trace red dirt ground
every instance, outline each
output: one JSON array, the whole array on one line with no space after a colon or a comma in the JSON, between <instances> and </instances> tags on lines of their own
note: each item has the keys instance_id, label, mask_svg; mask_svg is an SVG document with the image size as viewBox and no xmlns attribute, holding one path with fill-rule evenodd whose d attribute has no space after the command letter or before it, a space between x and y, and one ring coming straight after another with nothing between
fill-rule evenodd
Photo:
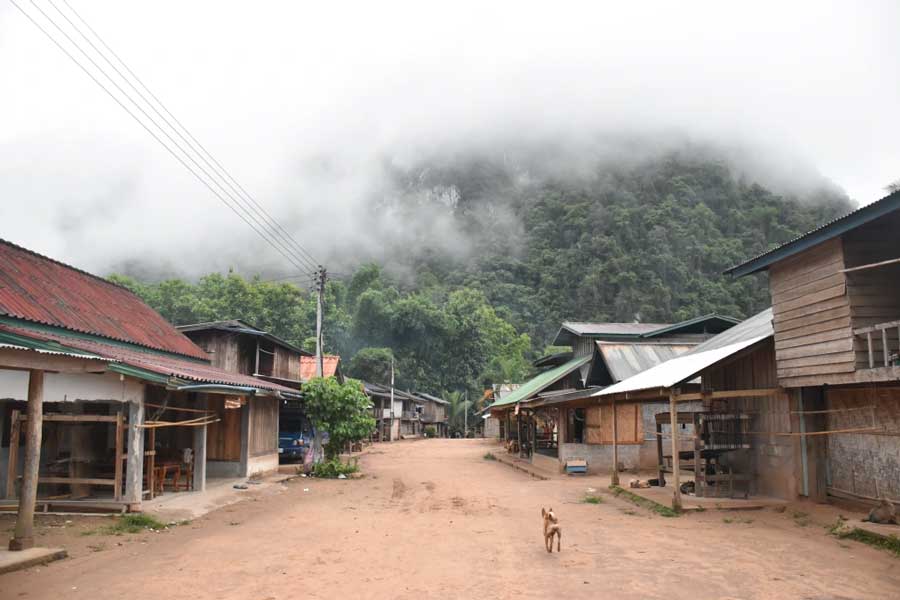
<instances>
[{"instance_id":1,"label":"red dirt ground","mask_svg":"<svg viewBox=\"0 0 900 600\"><path fill-rule=\"evenodd\" d=\"M0 577L0 598L189 599L422 598L763 599L884 599L900 597L900 560L883 551L829 536L816 508L735 512L712 511L665 519L606 494L598 506L581 502L592 479L536 480L482 455L503 450L479 440L423 440L373 446L360 459L365 478L354 480L293 479L276 492L261 493L169 531L122 536L78 535L104 523L97 518L42 517L40 531L42 545L63 544L72 558ZM562 553L547 554L542 542L540 508L553 505L563 528ZM11 517L2 517L0 531L12 528Z\"/></svg>"}]
</instances>

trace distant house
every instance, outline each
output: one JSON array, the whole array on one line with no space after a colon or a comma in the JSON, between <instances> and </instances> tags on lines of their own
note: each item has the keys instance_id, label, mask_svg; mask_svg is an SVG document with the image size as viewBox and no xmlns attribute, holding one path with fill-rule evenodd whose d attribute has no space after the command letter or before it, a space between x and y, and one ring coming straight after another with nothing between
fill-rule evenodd
<instances>
[{"instance_id":1,"label":"distant house","mask_svg":"<svg viewBox=\"0 0 900 600\"><path fill-rule=\"evenodd\" d=\"M215 367L207 353L128 290L103 279L4 241L0 243L0 492L13 505L20 495L56 506L83 503L140 508L142 501L164 489L204 489L208 477L223 475L243 476L277 467L277 404L284 399L298 396L296 388ZM36 490L25 484L25 456L31 450L30 419L44 423L40 446Z\"/></svg>"},{"instance_id":2,"label":"distant house","mask_svg":"<svg viewBox=\"0 0 900 600\"><path fill-rule=\"evenodd\" d=\"M564 322L551 344L571 347L572 351L541 358L535 365L543 371L491 405L491 415L503 421L504 439L518 439L523 454L533 462L552 470L560 469L569 459L586 460L590 472L608 470L613 462L609 417L588 396L592 393L680 355L737 323L737 319L711 314L674 324ZM667 409L667 404L630 404L622 406L618 417L623 442L632 448L618 458L627 468L652 467L656 464L656 444L652 434L655 414Z\"/></svg>"},{"instance_id":3,"label":"distant house","mask_svg":"<svg viewBox=\"0 0 900 600\"><path fill-rule=\"evenodd\" d=\"M416 437L422 434L423 426L422 416L429 401L418 395L381 385L365 382L364 387L365 392L371 399L373 407L373 415L376 420L377 440L382 441L391 441L411 437Z\"/></svg>"},{"instance_id":4,"label":"distant house","mask_svg":"<svg viewBox=\"0 0 900 600\"><path fill-rule=\"evenodd\" d=\"M340 365L341 357L336 355L323 355L323 377L329 377L333 376L343 383L344 379ZM308 355L300 357L300 377L303 382L307 381L316 376L317 372L316 356Z\"/></svg>"},{"instance_id":5,"label":"distant house","mask_svg":"<svg viewBox=\"0 0 900 600\"><path fill-rule=\"evenodd\" d=\"M422 427L434 426L437 437L447 437L449 430L447 407L449 403L448 401L430 394L420 392L416 392L414 395L424 400L421 413L419 416Z\"/></svg>"}]
</instances>

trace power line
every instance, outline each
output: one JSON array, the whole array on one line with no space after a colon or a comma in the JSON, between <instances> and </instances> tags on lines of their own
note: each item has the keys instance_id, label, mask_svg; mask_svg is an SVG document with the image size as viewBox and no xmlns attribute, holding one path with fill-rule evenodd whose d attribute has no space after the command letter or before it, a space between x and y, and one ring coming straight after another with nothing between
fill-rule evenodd
<instances>
[{"instance_id":1,"label":"power line","mask_svg":"<svg viewBox=\"0 0 900 600\"><path fill-rule=\"evenodd\" d=\"M66 0L62 0L66 7L90 32L99 42L121 65L125 70L140 86L178 126L173 125L116 67L66 15L54 4L53 0L47 0L50 4L91 46L147 104L186 143L211 169L215 171L236 194L241 196L255 207L255 211L267 222L274 232L304 259L313 270L317 267L317 262L307 250L276 220L255 199L206 148L148 87L143 81ZM186 134L187 138L179 131L179 127Z\"/></svg>"},{"instance_id":2,"label":"power line","mask_svg":"<svg viewBox=\"0 0 900 600\"><path fill-rule=\"evenodd\" d=\"M64 29L36 4L35 0L30 0L32 5L99 71L110 81L123 96L127 99L177 148L213 183L239 207L243 210L244 214L254 221L258 226L265 230L266 226L239 200L226 190L218 180L214 177L187 151L156 121L108 74ZM95 51L106 61L110 62L84 35L71 21L67 19L72 26L81 36L85 38ZM275 242L290 254L292 253L291 249L279 240L267 240L273 247ZM131 85L113 65L111 65L116 72L127 83ZM293 259L292 264L302 269ZM149 102L142 96L145 102L150 106ZM55 10L60 11L54 4Z\"/></svg>"},{"instance_id":3,"label":"power line","mask_svg":"<svg viewBox=\"0 0 900 600\"><path fill-rule=\"evenodd\" d=\"M252 223L230 202L205 179L198 174L186 161L167 144L112 92L86 67L39 23L14 0L9 1L98 86L105 92L130 116L161 145L186 169L256 233L294 266L303 271L310 267L308 259L304 259L305 264L298 262L293 257L289 246L266 235L266 226L262 223L237 199L227 192L218 180L212 176L181 146L130 96L116 82L105 70L96 63L84 49L80 46L45 12L32 0L32 5L58 30L68 39L71 44L93 64L95 68L107 78L119 91L130 102L190 161L214 184L239 207L256 225Z\"/></svg>"}]
</instances>

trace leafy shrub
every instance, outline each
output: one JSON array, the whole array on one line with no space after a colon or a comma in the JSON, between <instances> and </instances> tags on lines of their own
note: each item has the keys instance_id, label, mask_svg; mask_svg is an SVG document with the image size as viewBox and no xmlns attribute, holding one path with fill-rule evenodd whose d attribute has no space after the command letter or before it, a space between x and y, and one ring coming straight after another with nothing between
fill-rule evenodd
<instances>
[{"instance_id":1,"label":"leafy shrub","mask_svg":"<svg viewBox=\"0 0 900 600\"><path fill-rule=\"evenodd\" d=\"M437 437L437 431L435 426L431 425L424 427L424 433L426 437L431 438Z\"/></svg>"},{"instance_id":2,"label":"leafy shrub","mask_svg":"<svg viewBox=\"0 0 900 600\"><path fill-rule=\"evenodd\" d=\"M313 477L328 478L336 478L342 475L349 475L358 471L358 466L356 461L345 463L338 458L323 461L314 465L312 472Z\"/></svg>"},{"instance_id":3,"label":"leafy shrub","mask_svg":"<svg viewBox=\"0 0 900 600\"><path fill-rule=\"evenodd\" d=\"M496 456L491 452L488 452L483 456L484 460L494 461L496 460Z\"/></svg>"}]
</instances>

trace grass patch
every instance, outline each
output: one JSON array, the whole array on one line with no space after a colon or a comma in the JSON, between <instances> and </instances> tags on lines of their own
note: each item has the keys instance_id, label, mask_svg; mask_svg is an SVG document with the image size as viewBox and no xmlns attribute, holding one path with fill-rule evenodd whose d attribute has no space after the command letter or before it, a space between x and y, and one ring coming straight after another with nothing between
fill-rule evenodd
<instances>
[{"instance_id":1,"label":"grass patch","mask_svg":"<svg viewBox=\"0 0 900 600\"><path fill-rule=\"evenodd\" d=\"M583 501L584 503L593 504L600 504L604 501L601 497L594 495L588 494L584 496Z\"/></svg>"},{"instance_id":2,"label":"grass patch","mask_svg":"<svg viewBox=\"0 0 900 600\"><path fill-rule=\"evenodd\" d=\"M726 517L722 519L724 523L728 524L735 523L748 524L752 524L754 520L750 518L736 517Z\"/></svg>"},{"instance_id":3,"label":"grass patch","mask_svg":"<svg viewBox=\"0 0 900 600\"><path fill-rule=\"evenodd\" d=\"M141 513L129 514L117 518L114 524L107 527L110 533L114 534L129 533L138 533L144 530L157 529L164 529L166 525L150 515Z\"/></svg>"},{"instance_id":4,"label":"grass patch","mask_svg":"<svg viewBox=\"0 0 900 600\"><path fill-rule=\"evenodd\" d=\"M146 530L160 530L166 528L166 524L161 522L151 515L140 513L135 513L116 517L113 523L99 528L86 530L79 533L83 536L102 535L118 535L139 533Z\"/></svg>"},{"instance_id":5,"label":"grass patch","mask_svg":"<svg viewBox=\"0 0 900 600\"><path fill-rule=\"evenodd\" d=\"M617 485L611 485L610 490L618 497L625 499L639 507L647 509L663 517L676 517L680 515L671 508L660 504L637 495Z\"/></svg>"},{"instance_id":6,"label":"grass patch","mask_svg":"<svg viewBox=\"0 0 900 600\"><path fill-rule=\"evenodd\" d=\"M323 461L314 465L312 472L313 477L326 478L337 478L341 475L347 476L351 474L355 473L359 470L356 460L345 463L338 458Z\"/></svg>"},{"instance_id":7,"label":"grass patch","mask_svg":"<svg viewBox=\"0 0 900 600\"><path fill-rule=\"evenodd\" d=\"M495 455L492 452L488 452L484 454L483 459L485 460L492 461L496 461L497 459Z\"/></svg>"},{"instance_id":8,"label":"grass patch","mask_svg":"<svg viewBox=\"0 0 900 600\"><path fill-rule=\"evenodd\" d=\"M849 532L840 536L843 539L848 539L860 542L889 552L900 559L900 539L893 535L887 538L872 533L862 529L855 528Z\"/></svg>"},{"instance_id":9,"label":"grass patch","mask_svg":"<svg viewBox=\"0 0 900 600\"><path fill-rule=\"evenodd\" d=\"M805 527L809 525L811 521L809 517L808 513L801 511L793 511L792 517L795 522L795 524L801 527Z\"/></svg>"}]
</instances>

